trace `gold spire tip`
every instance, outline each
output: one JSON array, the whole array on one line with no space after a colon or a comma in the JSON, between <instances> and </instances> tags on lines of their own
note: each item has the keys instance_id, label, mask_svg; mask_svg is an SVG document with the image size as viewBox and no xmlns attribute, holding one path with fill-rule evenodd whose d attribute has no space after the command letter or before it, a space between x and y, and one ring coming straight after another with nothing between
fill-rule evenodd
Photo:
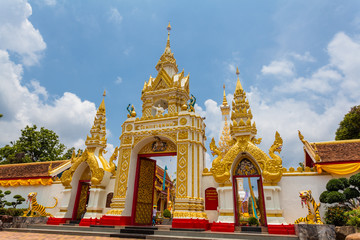
<instances>
[{"instance_id":1,"label":"gold spire tip","mask_svg":"<svg viewBox=\"0 0 360 240\"><path fill-rule=\"evenodd\" d=\"M170 20L169 23L167 27L167 30L170 31L171 29Z\"/></svg>"},{"instance_id":2,"label":"gold spire tip","mask_svg":"<svg viewBox=\"0 0 360 240\"><path fill-rule=\"evenodd\" d=\"M240 73L238 67L236 69L236 75L238 75L238 77Z\"/></svg>"},{"instance_id":3,"label":"gold spire tip","mask_svg":"<svg viewBox=\"0 0 360 240\"><path fill-rule=\"evenodd\" d=\"M223 84L223 88L225 91L225 84Z\"/></svg>"},{"instance_id":4,"label":"gold spire tip","mask_svg":"<svg viewBox=\"0 0 360 240\"><path fill-rule=\"evenodd\" d=\"M104 98L106 95L106 90L104 90L103 95Z\"/></svg>"}]
</instances>

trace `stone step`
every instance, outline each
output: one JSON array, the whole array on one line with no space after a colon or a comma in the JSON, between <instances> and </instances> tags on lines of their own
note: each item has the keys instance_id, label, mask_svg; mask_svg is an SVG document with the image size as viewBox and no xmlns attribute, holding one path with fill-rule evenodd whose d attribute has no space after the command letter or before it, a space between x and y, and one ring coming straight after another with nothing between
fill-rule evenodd
<instances>
[{"instance_id":1,"label":"stone step","mask_svg":"<svg viewBox=\"0 0 360 240\"><path fill-rule=\"evenodd\" d=\"M170 228L171 231L185 231L190 232L188 231L193 232L204 232L205 230L206 229L201 229L193 228L189 229L191 228Z\"/></svg>"},{"instance_id":2,"label":"stone step","mask_svg":"<svg viewBox=\"0 0 360 240\"><path fill-rule=\"evenodd\" d=\"M158 227L156 226L125 226L125 229L141 229L154 230L158 230Z\"/></svg>"},{"instance_id":3,"label":"stone step","mask_svg":"<svg viewBox=\"0 0 360 240\"><path fill-rule=\"evenodd\" d=\"M142 234L138 233L139 234L133 233L122 233L118 234L110 234L110 237L117 238L127 238L144 239L148 239L146 238L150 235L146 234Z\"/></svg>"},{"instance_id":4,"label":"stone step","mask_svg":"<svg viewBox=\"0 0 360 240\"><path fill-rule=\"evenodd\" d=\"M92 227L82 226L74 225L76 226L62 225L55 225L37 224L32 224L34 225L29 225L27 229L39 229L50 230L69 231L77 231L92 232L96 232L115 233L120 233L120 229L122 228L116 228L112 227L108 228L102 227Z\"/></svg>"},{"instance_id":5,"label":"stone step","mask_svg":"<svg viewBox=\"0 0 360 240\"><path fill-rule=\"evenodd\" d=\"M179 239L190 240L220 240L219 238L207 237L194 237L188 236L190 237L180 236L168 236L162 235L151 235L147 236L147 239L162 240L168 240L172 239L175 240ZM245 240L247 239L241 238L237 238L237 240Z\"/></svg>"},{"instance_id":6,"label":"stone step","mask_svg":"<svg viewBox=\"0 0 360 240\"><path fill-rule=\"evenodd\" d=\"M121 229L120 232L121 234L124 233L139 234L150 235L154 234L154 230L148 229L132 228L123 228L125 229Z\"/></svg>"},{"instance_id":7,"label":"stone step","mask_svg":"<svg viewBox=\"0 0 360 240\"><path fill-rule=\"evenodd\" d=\"M100 232L88 231L90 232L82 231L68 231L52 229L40 229L30 228L32 229L26 228L7 228L6 231L19 232L39 233L53 234L64 235L71 235L88 236L92 236L109 237L110 235L110 233Z\"/></svg>"},{"instance_id":8,"label":"stone step","mask_svg":"<svg viewBox=\"0 0 360 240\"><path fill-rule=\"evenodd\" d=\"M163 236L170 237L167 239L171 239L173 237L191 237L195 238L200 237L200 238L221 239L237 239L256 240L260 239L273 240L296 240L300 239L297 236L293 235L279 235L263 233L242 233L238 232L230 233L226 233L206 231L201 232L191 231L159 231L161 230L154 232L154 235L159 236ZM152 238L150 234L148 238Z\"/></svg>"}]
</instances>

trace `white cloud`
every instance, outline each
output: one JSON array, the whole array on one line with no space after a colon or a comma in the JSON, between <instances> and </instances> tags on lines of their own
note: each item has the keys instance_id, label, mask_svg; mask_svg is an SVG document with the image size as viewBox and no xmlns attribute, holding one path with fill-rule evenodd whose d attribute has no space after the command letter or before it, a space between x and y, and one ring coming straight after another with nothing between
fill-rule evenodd
<instances>
[{"instance_id":1,"label":"white cloud","mask_svg":"<svg viewBox=\"0 0 360 240\"><path fill-rule=\"evenodd\" d=\"M308 52L304 52L306 53L303 55L293 52L292 52L288 54L290 55L288 56L290 56L297 60L307 62L315 62L315 58Z\"/></svg>"},{"instance_id":2,"label":"white cloud","mask_svg":"<svg viewBox=\"0 0 360 240\"><path fill-rule=\"evenodd\" d=\"M231 63L229 63L227 67L228 67L228 71L232 73L235 73L236 72L236 68L235 64Z\"/></svg>"},{"instance_id":3,"label":"white cloud","mask_svg":"<svg viewBox=\"0 0 360 240\"><path fill-rule=\"evenodd\" d=\"M109 11L109 20L117 24L121 24L121 23L123 19L123 17L119 12L117 8L112 7Z\"/></svg>"},{"instance_id":4,"label":"white cloud","mask_svg":"<svg viewBox=\"0 0 360 240\"><path fill-rule=\"evenodd\" d=\"M360 90L360 58L360 42L350 37L344 33L340 32L328 43L327 50L329 58L329 63L325 64L312 72L309 76L294 76L295 65L289 61L273 61L262 69L262 74L278 74L289 77L273 86L274 94L265 85L262 89L251 87L247 94L258 131L257 136L263 139L260 148L267 153L274 140L275 131L278 131L283 139L284 144L281 156L285 167L296 166L304 160L303 146L298 137L297 130L300 130L309 142L333 140L339 123L352 106L359 104ZM200 113L205 116L212 116L219 111L219 104L209 98L205 103L205 110L199 109ZM207 123L207 132L214 136L218 136L220 132L218 120L210 117ZM206 156L206 163L211 163L210 156ZM291 93L303 93L296 95ZM306 60L311 63L310 58ZM311 56L310 53L305 55Z\"/></svg>"},{"instance_id":5,"label":"white cloud","mask_svg":"<svg viewBox=\"0 0 360 240\"><path fill-rule=\"evenodd\" d=\"M121 84L123 80L122 78L118 76L116 80L115 79L115 84Z\"/></svg>"},{"instance_id":6,"label":"white cloud","mask_svg":"<svg viewBox=\"0 0 360 240\"><path fill-rule=\"evenodd\" d=\"M205 107L204 111L199 105L195 104L195 111L201 115L202 117L206 117L204 121L206 125L206 135L208 139L210 139L214 137L216 140L219 139L219 126L221 125L221 121L222 115L221 116L220 106L221 104L218 105L214 100L210 99L209 99L204 102Z\"/></svg>"},{"instance_id":7,"label":"white cloud","mask_svg":"<svg viewBox=\"0 0 360 240\"><path fill-rule=\"evenodd\" d=\"M30 83L30 87L34 88L33 89L33 93L37 94L38 95L42 95L45 99L46 101L48 98L48 94L45 88L41 86L39 82L35 80L31 80Z\"/></svg>"},{"instance_id":8,"label":"white cloud","mask_svg":"<svg viewBox=\"0 0 360 240\"><path fill-rule=\"evenodd\" d=\"M49 6L55 6L56 4L56 0L44 0L44 3Z\"/></svg>"},{"instance_id":9,"label":"white cloud","mask_svg":"<svg viewBox=\"0 0 360 240\"><path fill-rule=\"evenodd\" d=\"M267 75L275 75L279 77L286 77L293 76L294 74L294 65L291 61L287 60L283 60L279 61L275 60L276 61L272 61L268 66L263 66L261 70L262 74Z\"/></svg>"},{"instance_id":10,"label":"white cloud","mask_svg":"<svg viewBox=\"0 0 360 240\"><path fill-rule=\"evenodd\" d=\"M330 65L340 70L344 75L344 80L340 86L342 90L348 93L354 100L360 97L360 80L359 82L360 76L360 42L350 38L349 36L342 32L336 34L333 40L329 44L327 49L330 56Z\"/></svg>"},{"instance_id":11,"label":"white cloud","mask_svg":"<svg viewBox=\"0 0 360 240\"><path fill-rule=\"evenodd\" d=\"M16 53L21 57L23 64L30 66L38 63L41 56L41 52L47 47L39 31L35 29L28 19L32 14L32 9L29 3L23 0L10 0L8 1L0 1L0 49L12 51Z\"/></svg>"},{"instance_id":12,"label":"white cloud","mask_svg":"<svg viewBox=\"0 0 360 240\"><path fill-rule=\"evenodd\" d=\"M341 81L342 77L340 73L326 66L319 69L308 78L302 77L295 78L281 85L275 87L275 90L281 92L285 93L306 92L311 91L315 93L325 94L333 91L337 89L335 83Z\"/></svg>"},{"instance_id":13,"label":"white cloud","mask_svg":"<svg viewBox=\"0 0 360 240\"><path fill-rule=\"evenodd\" d=\"M12 1L0 1L0 105L1 113L5 116L1 119L0 130L0 144L3 145L15 140L20 136L20 130L27 125L35 124L39 127L44 127L55 131L60 136L60 141L69 147L74 146L78 148L84 144L84 140L90 129L94 119L96 112L95 104L88 101L83 101L79 97L72 93L66 92L62 96L53 98L54 100L48 102L49 94L45 88L37 81L33 80L28 83L22 80L23 70L22 64L17 64L10 60L9 52L21 56L25 65L31 65L37 63L42 52L46 46L39 31L34 29L28 18L31 14L31 6L25 1L16 0Z\"/></svg>"},{"instance_id":14,"label":"white cloud","mask_svg":"<svg viewBox=\"0 0 360 240\"><path fill-rule=\"evenodd\" d=\"M20 134L20 130L27 125L35 124L55 131L60 137L62 142L70 147L78 142L79 137L85 138L93 121L96 111L95 104L87 101L83 101L74 94L67 92L62 96L49 103L44 102L40 100L40 96L47 96L47 90L38 83L33 81L30 86L34 88L32 92L28 87L21 84L22 72L22 66L15 64L9 59L9 55L6 51L0 50L0 83L0 107L4 116L1 120L0 130L2 133L0 137L0 144L4 145L18 138Z\"/></svg>"},{"instance_id":15,"label":"white cloud","mask_svg":"<svg viewBox=\"0 0 360 240\"><path fill-rule=\"evenodd\" d=\"M52 7L54 6L58 3L57 2L56 0L34 0L30 1L38 5L39 6L45 6L43 5Z\"/></svg>"},{"instance_id":16,"label":"white cloud","mask_svg":"<svg viewBox=\"0 0 360 240\"><path fill-rule=\"evenodd\" d=\"M212 166L212 158L211 158L209 153L207 151L205 154L205 167L203 168L208 168L209 171Z\"/></svg>"}]
</instances>

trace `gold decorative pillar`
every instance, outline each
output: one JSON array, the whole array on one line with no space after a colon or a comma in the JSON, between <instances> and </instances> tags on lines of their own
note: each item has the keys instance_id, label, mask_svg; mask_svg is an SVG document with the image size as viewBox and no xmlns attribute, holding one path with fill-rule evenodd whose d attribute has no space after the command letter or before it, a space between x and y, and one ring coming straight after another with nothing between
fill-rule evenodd
<instances>
[{"instance_id":1,"label":"gold decorative pillar","mask_svg":"<svg viewBox=\"0 0 360 240\"><path fill-rule=\"evenodd\" d=\"M110 215L121 215L122 212L125 206L126 191L127 189L128 176L130 161L131 151L131 147L121 147L120 149L118 166L117 170L115 187L114 196L110 205L112 209L105 214Z\"/></svg>"}]
</instances>

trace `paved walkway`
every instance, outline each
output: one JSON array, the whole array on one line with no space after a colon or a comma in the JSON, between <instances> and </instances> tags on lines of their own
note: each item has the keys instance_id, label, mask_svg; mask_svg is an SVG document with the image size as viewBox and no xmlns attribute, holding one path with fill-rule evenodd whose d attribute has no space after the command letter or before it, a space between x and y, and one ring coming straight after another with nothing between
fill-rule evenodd
<instances>
[{"instance_id":1,"label":"paved walkway","mask_svg":"<svg viewBox=\"0 0 360 240\"><path fill-rule=\"evenodd\" d=\"M113 240L117 238L104 237L92 236L87 236L67 235L50 234L36 233L30 233L16 232L0 231L0 233L1 239L12 240L49 240L47 239L56 240ZM121 239L130 240L136 240L138 239L123 238Z\"/></svg>"}]
</instances>

